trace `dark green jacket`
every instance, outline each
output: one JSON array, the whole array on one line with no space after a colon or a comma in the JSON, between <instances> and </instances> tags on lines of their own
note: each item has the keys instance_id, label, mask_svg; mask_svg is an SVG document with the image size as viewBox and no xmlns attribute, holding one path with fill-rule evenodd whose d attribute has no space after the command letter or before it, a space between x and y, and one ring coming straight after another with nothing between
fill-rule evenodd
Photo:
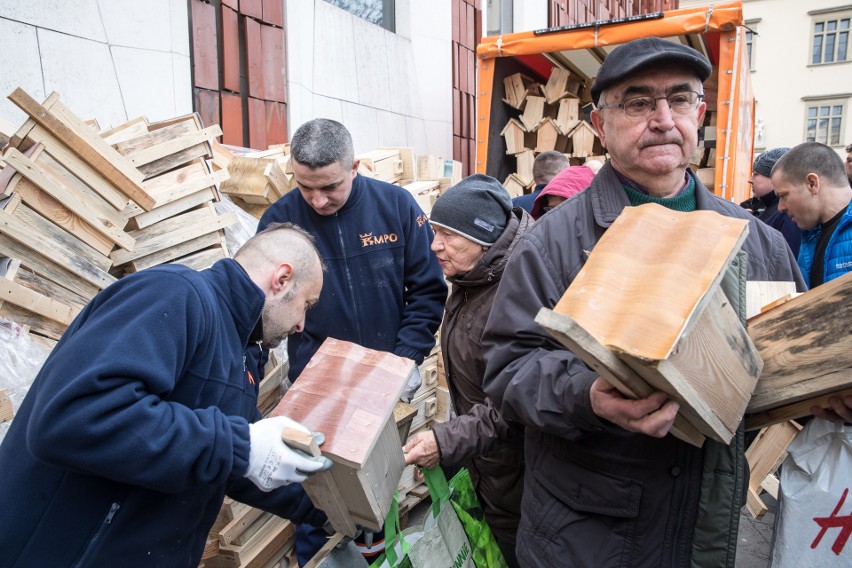
<instances>
[{"instance_id":1,"label":"dark green jacket","mask_svg":"<svg viewBox=\"0 0 852 568\"><path fill-rule=\"evenodd\" d=\"M524 423L526 467L522 517L517 536L517 556L524 567L581 566L634 568L668 566L733 567L739 514L746 480L742 434L729 447L709 442L699 449L669 436L659 439L629 432L597 417L592 411L588 392L597 375L533 321L540 307L554 307L602 235L630 201L608 162L589 187L541 218L518 242L504 272L482 340L487 363L484 389L505 419ZM801 291L805 284L782 235L731 203L714 196L695 179L697 208L749 220L749 233L742 248L748 254L747 273L750 280L795 281Z\"/></svg>"}]
</instances>

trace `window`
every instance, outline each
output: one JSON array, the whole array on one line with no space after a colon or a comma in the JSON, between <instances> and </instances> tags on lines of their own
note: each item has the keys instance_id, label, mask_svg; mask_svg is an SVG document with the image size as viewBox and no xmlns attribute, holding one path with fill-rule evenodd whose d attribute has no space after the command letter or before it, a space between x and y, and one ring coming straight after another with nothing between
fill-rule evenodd
<instances>
[{"instance_id":1,"label":"window","mask_svg":"<svg viewBox=\"0 0 852 568\"><path fill-rule=\"evenodd\" d=\"M513 29L513 0L487 0L485 13L486 21L486 35L491 36L496 36L507 33L512 33Z\"/></svg>"},{"instance_id":2,"label":"window","mask_svg":"<svg viewBox=\"0 0 852 568\"><path fill-rule=\"evenodd\" d=\"M761 20L756 20L745 21L745 47L747 51L747 58L750 71L755 69L755 43L758 36L759 38L758 27L758 22Z\"/></svg>"},{"instance_id":3,"label":"window","mask_svg":"<svg viewBox=\"0 0 852 568\"><path fill-rule=\"evenodd\" d=\"M852 15L847 13L839 16L835 13L816 16L813 21L813 28L810 64L825 64L848 60L849 47L850 22L852 22Z\"/></svg>"},{"instance_id":4,"label":"window","mask_svg":"<svg viewBox=\"0 0 852 568\"><path fill-rule=\"evenodd\" d=\"M845 100L806 101L806 123L805 142L817 142L832 146L840 145L844 115Z\"/></svg>"},{"instance_id":5,"label":"window","mask_svg":"<svg viewBox=\"0 0 852 568\"><path fill-rule=\"evenodd\" d=\"M324 0L329 3L392 32L395 32L395 0Z\"/></svg>"}]
</instances>

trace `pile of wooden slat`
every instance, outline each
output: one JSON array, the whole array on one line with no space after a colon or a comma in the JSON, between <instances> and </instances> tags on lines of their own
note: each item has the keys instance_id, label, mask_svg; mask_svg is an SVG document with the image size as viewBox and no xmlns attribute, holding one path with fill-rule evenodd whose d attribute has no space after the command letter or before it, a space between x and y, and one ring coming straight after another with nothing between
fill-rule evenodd
<instances>
[{"instance_id":1,"label":"pile of wooden slat","mask_svg":"<svg viewBox=\"0 0 852 568\"><path fill-rule=\"evenodd\" d=\"M0 256L8 258L1 283L5 291L0 315L30 327L30 331L56 340L79 310L99 291L113 282L111 253L114 249L126 252L136 249L137 239L125 230L128 218L124 211L129 202L141 211L152 210L156 202L143 186L144 175L61 103L55 92L40 105L20 88L8 97L30 117L27 121L11 135L2 156L5 165L0 176L0 190L3 200L0 206Z\"/></svg>"},{"instance_id":2,"label":"pile of wooden slat","mask_svg":"<svg viewBox=\"0 0 852 568\"><path fill-rule=\"evenodd\" d=\"M591 101L585 83L576 79L568 70L554 65L546 84L540 84L522 73L509 74L504 80L505 95L503 101L514 110L501 132L506 145L506 154L515 156L517 163L516 171L510 174L503 184L513 197L530 192L535 186L533 175L533 162L536 155L545 151L556 151L566 154L571 160L572 165L579 165L590 159L605 160L605 152L591 124L581 119L580 108Z\"/></svg>"},{"instance_id":3,"label":"pile of wooden slat","mask_svg":"<svg viewBox=\"0 0 852 568\"><path fill-rule=\"evenodd\" d=\"M263 151L247 151L248 149L218 144L214 144L214 167L227 169L230 178L220 185L220 192L228 195L237 205L259 219L267 207L295 187L295 183L290 165L289 144L274 145Z\"/></svg>"},{"instance_id":4,"label":"pile of wooden slat","mask_svg":"<svg viewBox=\"0 0 852 568\"><path fill-rule=\"evenodd\" d=\"M218 200L216 185L228 180L228 171L212 171L207 160L213 157L212 143L222 132L217 124L204 128L196 113L150 124L144 119L136 119L102 134L103 138L132 163L144 177L142 185L154 199L153 207L147 212L130 203L123 211L128 218L128 234L135 238L136 246L131 250L115 250L110 254L115 268L113 273L119 275L134 272L164 263L180 263L196 269L206 268L228 255L223 228L237 221L233 212L218 216L213 203Z\"/></svg>"},{"instance_id":5,"label":"pile of wooden slat","mask_svg":"<svg viewBox=\"0 0 852 568\"><path fill-rule=\"evenodd\" d=\"M3 140L9 140L2 154L3 169L0 173L0 255L0 286L4 291L0 315L28 327L31 333L56 341L73 318L97 292L125 274L163 263L178 262L200 270L227 256L223 228L236 220L235 214L217 215L212 204L218 197L216 186L227 178L227 171L213 172L206 160L211 157L211 141L222 133L217 125L205 128L194 114L152 124L142 117L100 133L95 121L82 121L52 93L41 105L19 88L8 97L30 117L17 129L5 123Z\"/></svg>"},{"instance_id":6,"label":"pile of wooden slat","mask_svg":"<svg viewBox=\"0 0 852 568\"><path fill-rule=\"evenodd\" d=\"M288 520L227 498L212 528L199 566L205 568L260 568L278 566L295 566L295 526Z\"/></svg>"},{"instance_id":7,"label":"pile of wooden slat","mask_svg":"<svg viewBox=\"0 0 852 568\"><path fill-rule=\"evenodd\" d=\"M421 432L430 430L434 424L449 421L451 402L445 373L443 367L443 358L438 344L419 367L423 385L413 395L410 404L416 412L407 431L407 435L402 442L404 444L414 436ZM420 469L413 464L405 467L398 485L401 516L411 509L429 495Z\"/></svg>"}]
</instances>

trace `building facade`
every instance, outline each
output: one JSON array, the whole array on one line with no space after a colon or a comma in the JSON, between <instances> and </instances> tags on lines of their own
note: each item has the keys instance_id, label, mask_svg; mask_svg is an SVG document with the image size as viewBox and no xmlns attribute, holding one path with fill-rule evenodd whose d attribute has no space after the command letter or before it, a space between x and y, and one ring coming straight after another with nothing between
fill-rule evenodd
<instances>
[{"instance_id":1,"label":"building facade","mask_svg":"<svg viewBox=\"0 0 852 568\"><path fill-rule=\"evenodd\" d=\"M744 23L748 27L751 73L756 102L755 153L778 146L793 146L803 142L814 141L830 145L845 159L844 147L852 142L852 124L850 120L852 92L852 49L849 45L852 4L830 0L812 0L808 2L793 0L743 0ZM705 1L681 0L680 5L684 7L711 3Z\"/></svg>"}]
</instances>

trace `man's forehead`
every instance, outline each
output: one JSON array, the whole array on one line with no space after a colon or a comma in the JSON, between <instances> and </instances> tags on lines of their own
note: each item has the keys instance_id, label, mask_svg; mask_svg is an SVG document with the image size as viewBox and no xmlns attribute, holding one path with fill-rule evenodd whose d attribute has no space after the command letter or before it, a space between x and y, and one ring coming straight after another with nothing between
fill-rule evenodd
<instances>
[{"instance_id":1,"label":"man's forehead","mask_svg":"<svg viewBox=\"0 0 852 568\"><path fill-rule=\"evenodd\" d=\"M643 70L627 77L614 85L609 90L613 92L623 92L627 90L667 91L673 88L682 87L695 88L701 86L701 81L691 69L685 66L666 66L650 70Z\"/></svg>"}]
</instances>

